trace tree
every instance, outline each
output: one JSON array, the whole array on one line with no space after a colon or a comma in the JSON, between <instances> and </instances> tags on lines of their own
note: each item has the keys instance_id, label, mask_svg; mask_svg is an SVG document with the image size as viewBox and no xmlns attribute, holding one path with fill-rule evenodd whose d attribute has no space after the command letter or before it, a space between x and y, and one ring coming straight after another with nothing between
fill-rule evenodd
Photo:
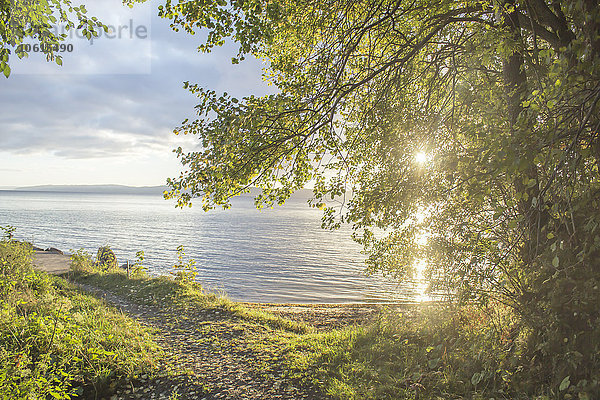
<instances>
[{"instance_id":1,"label":"tree","mask_svg":"<svg viewBox=\"0 0 600 400\"><path fill-rule=\"evenodd\" d=\"M403 277L413 273L415 260L427 257L432 287L462 301L499 301L511 306L531 331L530 348L541 375L549 368L554 379L585 377L598 368L600 280L600 8L594 0L412 1L372 0L248 1L167 2L161 9L161 16L171 19L173 28L193 32L207 27L209 33L200 50L205 52L231 38L241 45L235 63L250 53L268 62L264 77L279 90L276 95L238 99L186 82L185 87L200 98L197 121L185 121L175 132L198 135L203 150L185 153L181 147L175 151L188 171L168 182L181 206L200 196L204 209L227 204L230 198L255 186L262 188L257 205L282 204L292 192L314 182L313 206L324 208L324 226L334 228L341 223L352 223L355 238L367 249L369 269ZM425 232L429 236L427 246L419 246L416 239ZM426 153L425 162L415 162L415 154Z\"/></svg>"},{"instance_id":2,"label":"tree","mask_svg":"<svg viewBox=\"0 0 600 400\"><path fill-rule=\"evenodd\" d=\"M7 79L11 74L10 58L13 54L21 58L27 57L32 51L45 54L48 61L53 61L62 66L62 58L59 54L59 45L69 36L64 32L73 29L82 29L82 33L88 40L98 36L98 29L108 29L95 17L88 18L85 5L73 6L70 0L0 0L0 71ZM59 24L63 24L64 29L61 34L57 29L52 29ZM26 39L31 39L34 45L24 46Z\"/></svg>"}]
</instances>

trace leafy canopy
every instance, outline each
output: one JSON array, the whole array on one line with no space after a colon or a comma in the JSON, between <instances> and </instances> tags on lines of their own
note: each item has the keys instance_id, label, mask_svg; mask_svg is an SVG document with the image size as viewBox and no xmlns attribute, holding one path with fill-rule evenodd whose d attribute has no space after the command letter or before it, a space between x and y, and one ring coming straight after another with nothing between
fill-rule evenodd
<instances>
[{"instance_id":1,"label":"leafy canopy","mask_svg":"<svg viewBox=\"0 0 600 400\"><path fill-rule=\"evenodd\" d=\"M266 61L265 79L279 90L275 95L237 99L188 82L184 86L199 97L197 121L186 121L175 132L198 135L202 151L175 150L188 171L168 182L182 206L199 196L205 209L228 204L229 199L255 185L263 189L257 204L283 203L292 192L314 182L314 206L324 207L324 225L331 227L351 222L357 238L368 250L370 268L403 276L411 271L416 259L427 257L437 286L471 298L498 298L515 304L533 289L533 276L524 270L540 263L556 269L587 262L597 250L597 236L589 236L599 221L593 211L597 205L599 148L598 139L599 11L595 2L493 1L252 1L167 2L160 10L161 15L172 20L172 27L193 33L206 28L209 36L199 49L206 52L230 38L240 44L235 63L248 52ZM552 247L562 251L574 234L586 243L576 243L564 262ZM415 242L425 232L430 236L425 249ZM415 154L426 152L428 162L416 163Z\"/></svg>"},{"instance_id":2,"label":"leafy canopy","mask_svg":"<svg viewBox=\"0 0 600 400\"><path fill-rule=\"evenodd\" d=\"M527 370L533 375L546 377L558 391L565 391L564 376L575 382L582 397L599 389L593 378L600 368L600 313L600 126L600 8L594 0L490 0L482 1L420 0L408 1L386 0L206 0L166 2L159 14L171 20L173 29L195 33L203 29L209 31L199 51L208 51L230 39L240 44L234 64L249 53L265 61L264 78L277 89L277 94L239 99L187 82L184 87L199 97L196 121L184 121L175 133L197 135L202 147L198 151L175 150L187 171L168 182L181 207L199 196L205 209L229 205L229 199L256 186L262 189L256 205L282 204L294 190L314 185L312 205L324 209L323 226L334 228L343 223L353 224L354 238L365 246L369 271L389 273L401 279L414 273L418 260L426 259L432 288L460 301L503 302L515 310L528 334Z\"/></svg>"}]
</instances>

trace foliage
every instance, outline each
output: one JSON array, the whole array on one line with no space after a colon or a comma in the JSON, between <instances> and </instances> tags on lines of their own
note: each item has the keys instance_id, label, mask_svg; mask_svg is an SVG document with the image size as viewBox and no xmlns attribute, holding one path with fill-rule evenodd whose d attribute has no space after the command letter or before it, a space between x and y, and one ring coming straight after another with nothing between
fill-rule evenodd
<instances>
[{"instance_id":1,"label":"foliage","mask_svg":"<svg viewBox=\"0 0 600 400\"><path fill-rule=\"evenodd\" d=\"M82 294L74 287L62 279L33 270L30 262L31 246L23 243L0 241L0 260L2 271L0 278L0 398L20 399L25 398L44 398L67 399L81 396L91 398L106 394L119 383L145 371L152 371L160 355L147 330L134 321L113 310L97 299Z\"/></svg>"},{"instance_id":2,"label":"foliage","mask_svg":"<svg viewBox=\"0 0 600 400\"><path fill-rule=\"evenodd\" d=\"M8 78L11 72L10 63L10 57L14 54L21 58L28 57L28 52L26 46L20 46L30 39L35 43L31 46L46 56L47 60L62 65L62 57L58 54L59 44L68 37L68 32L75 29L82 29L81 34L89 40L98 37L100 28L107 31L107 27L102 24L96 17L88 17L85 5L73 6L70 0L11 0L0 2L0 71ZM58 29L53 29L60 24L65 29L60 34Z\"/></svg>"},{"instance_id":3,"label":"foliage","mask_svg":"<svg viewBox=\"0 0 600 400\"><path fill-rule=\"evenodd\" d=\"M5 226L0 226L0 228L4 233L4 235L3 240L10 241L13 239L14 233L16 230L17 229L13 226L9 225Z\"/></svg>"},{"instance_id":4,"label":"foliage","mask_svg":"<svg viewBox=\"0 0 600 400\"><path fill-rule=\"evenodd\" d=\"M178 261L173 267L176 271L171 273L175 278L175 280L180 281L184 283L190 283L196 281L196 277L198 273L195 265L196 261L192 259L184 260L185 256L184 246L180 244L177 248L177 255Z\"/></svg>"},{"instance_id":5,"label":"foliage","mask_svg":"<svg viewBox=\"0 0 600 400\"><path fill-rule=\"evenodd\" d=\"M71 250L71 264L70 268L72 272L79 273L97 273L113 271L115 270L117 265L116 258L108 246L104 246L98 249L97 262L94 262L90 253L83 249L78 249L77 251ZM136 277L142 277L146 276L147 267L143 263L145 259L144 251L136 251L136 259L131 268L131 276ZM109 260L113 259L113 263L107 262L101 262L98 260Z\"/></svg>"},{"instance_id":6,"label":"foliage","mask_svg":"<svg viewBox=\"0 0 600 400\"><path fill-rule=\"evenodd\" d=\"M75 251L71 249L70 262L70 269L75 272L88 271L95 269L96 265L93 261L91 255L85 249L79 249Z\"/></svg>"},{"instance_id":7,"label":"foliage","mask_svg":"<svg viewBox=\"0 0 600 400\"><path fill-rule=\"evenodd\" d=\"M132 274L132 276L136 277L137 276L145 276L147 272L147 267L143 264L145 257L144 251L141 250L136 252L136 259L133 265Z\"/></svg>"},{"instance_id":8,"label":"foliage","mask_svg":"<svg viewBox=\"0 0 600 400\"><path fill-rule=\"evenodd\" d=\"M518 330L518 319L503 305L483 308L469 306L456 309L431 308L405 313L384 313L376 323L366 326L302 336L286 341L285 349L280 352L281 360L287 365L291 376L302 380L321 383L329 394L338 399L514 399L531 399L570 398L589 399L596 398L600 389L598 380L573 382L562 389L541 383L537 372L529 369L530 360L526 358L526 336Z\"/></svg>"},{"instance_id":9,"label":"foliage","mask_svg":"<svg viewBox=\"0 0 600 400\"><path fill-rule=\"evenodd\" d=\"M160 14L171 20L174 28L193 32L208 29L201 51L208 51L231 38L240 44L239 60L247 52L266 61L265 79L279 91L275 95L237 99L188 82L184 86L199 97L198 120L185 122L175 132L197 135L202 147L195 151L175 150L188 172L168 182L181 206L200 196L204 209L228 204L230 198L256 185L262 189L256 204L282 204L294 190L314 184L313 206L324 207L324 226L334 228L345 222L354 225L354 238L365 246L369 271L391 274L401 279L412 274L418 259L428 260L428 274L434 289L464 303L498 301L511 306L520 318L520 329L533 332L526 347L534 368L558 390L569 382L592 379L599 369L600 283L600 5L589 0L398 1L384 0L248 1L166 2ZM426 162L417 162L414 156L422 151L428 155ZM428 236L426 247L417 244L420 235Z\"/></svg>"},{"instance_id":10,"label":"foliage","mask_svg":"<svg viewBox=\"0 0 600 400\"><path fill-rule=\"evenodd\" d=\"M108 270L117 268L118 264L116 256L109 246L103 246L98 249L96 259L96 266L102 270L106 271Z\"/></svg>"}]
</instances>

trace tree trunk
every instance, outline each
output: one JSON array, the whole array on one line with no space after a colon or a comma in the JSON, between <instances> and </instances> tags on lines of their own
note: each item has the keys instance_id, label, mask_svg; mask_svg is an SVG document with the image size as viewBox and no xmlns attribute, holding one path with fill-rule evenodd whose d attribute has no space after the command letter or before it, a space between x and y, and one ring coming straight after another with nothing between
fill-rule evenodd
<instances>
[{"instance_id":1,"label":"tree trunk","mask_svg":"<svg viewBox=\"0 0 600 400\"><path fill-rule=\"evenodd\" d=\"M518 119L523 110L522 103L527 91L527 78L524 66L524 59L520 47L522 39L517 9L505 15L504 25L509 33L510 47L514 50L503 62L503 77L507 103L507 108L511 134L516 140L520 140L523 151L521 156L526 157L528 148L532 145L523 139L529 136L526 131L531 131L531 123ZM524 224L523 228L525 232L524 244L520 252L521 259L526 264L530 264L538 253L539 242L538 231L540 208L539 189L537 184L530 187L529 185L523 182L523 178L533 179L537 182L538 178L537 169L530 159L531 163L523 174L518 174L513 183L516 193L524 194L518 204L519 213L524 217ZM508 0L507 5L514 5L514 1Z\"/></svg>"}]
</instances>

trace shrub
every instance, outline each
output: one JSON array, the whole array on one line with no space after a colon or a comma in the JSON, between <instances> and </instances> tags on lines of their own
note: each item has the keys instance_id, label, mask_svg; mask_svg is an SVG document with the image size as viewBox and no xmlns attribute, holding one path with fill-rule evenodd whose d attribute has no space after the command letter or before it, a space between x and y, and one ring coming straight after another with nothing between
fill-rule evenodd
<instances>
[{"instance_id":1,"label":"shrub","mask_svg":"<svg viewBox=\"0 0 600 400\"><path fill-rule=\"evenodd\" d=\"M71 250L71 255L70 257L71 263L70 267L72 271L77 272L92 272L97 269L95 264L92 259L92 255L83 249L78 249L77 251Z\"/></svg>"},{"instance_id":2,"label":"shrub","mask_svg":"<svg viewBox=\"0 0 600 400\"><path fill-rule=\"evenodd\" d=\"M118 267L117 259L115 253L111 250L109 246L103 246L98 249L96 260L96 263L99 268L104 271L107 271Z\"/></svg>"},{"instance_id":3,"label":"shrub","mask_svg":"<svg viewBox=\"0 0 600 400\"><path fill-rule=\"evenodd\" d=\"M181 244L177 249L178 261L173 267L176 271L170 273L175 276L175 280L184 282L186 283L195 282L198 273L195 265L196 261L192 259L184 260L185 255L184 248Z\"/></svg>"},{"instance_id":4,"label":"shrub","mask_svg":"<svg viewBox=\"0 0 600 400\"><path fill-rule=\"evenodd\" d=\"M136 322L115 311L96 298L82 294L72 285L63 279L33 269L31 265L31 245L3 240L0 245L0 398L9 399L68 399L73 397L98 398L108 393L115 384L145 372L151 372L160 354L147 330ZM91 257L81 249L72 256L72 269L91 268Z\"/></svg>"}]
</instances>

